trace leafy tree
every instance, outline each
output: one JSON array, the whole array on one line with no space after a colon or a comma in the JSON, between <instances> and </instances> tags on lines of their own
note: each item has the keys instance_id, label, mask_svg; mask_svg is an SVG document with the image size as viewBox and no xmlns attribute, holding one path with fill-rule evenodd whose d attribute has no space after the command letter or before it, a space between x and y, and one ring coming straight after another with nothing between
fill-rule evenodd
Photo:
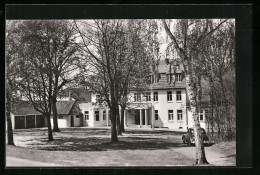
<instances>
[{"instance_id":1,"label":"leafy tree","mask_svg":"<svg viewBox=\"0 0 260 175\"><path fill-rule=\"evenodd\" d=\"M59 131L58 128L57 118L56 101L57 95L64 86L73 80L73 76L71 75L76 69L74 62L78 60L75 56L77 49L77 44L74 43L73 32L69 25L68 21L44 21L35 20L31 21L23 21L19 27L20 34L25 45L19 56L23 59L20 77L25 81L19 85L24 90L27 97L36 110L43 114L47 118L48 130L48 137L50 141L53 140L50 117L53 109L54 117L54 131Z\"/></svg>"},{"instance_id":2,"label":"leafy tree","mask_svg":"<svg viewBox=\"0 0 260 175\"><path fill-rule=\"evenodd\" d=\"M172 46L179 56L179 60L183 66L186 77L186 84L188 97L190 102L191 110L193 116L194 122L194 130L196 149L196 164L208 164L206 157L203 143L202 143L200 126L198 114L197 91L198 85L198 78L195 71L197 63L201 61L199 55L200 51L197 46L209 36L213 34L221 25L227 21L227 19L223 20L215 21L208 19L205 20L201 19L190 20L186 19L181 20L162 20L163 25L168 37L170 38Z\"/></svg>"}]
</instances>

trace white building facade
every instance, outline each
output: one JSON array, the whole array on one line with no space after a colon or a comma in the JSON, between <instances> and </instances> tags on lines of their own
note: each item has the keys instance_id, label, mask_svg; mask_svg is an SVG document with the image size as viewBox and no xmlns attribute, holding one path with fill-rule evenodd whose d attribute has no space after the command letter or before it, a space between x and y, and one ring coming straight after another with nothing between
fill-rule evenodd
<instances>
[{"instance_id":1,"label":"white building facade","mask_svg":"<svg viewBox=\"0 0 260 175\"><path fill-rule=\"evenodd\" d=\"M186 80L180 68L175 69L173 73L169 73L169 65L166 65L164 61L161 61L158 67L159 79L154 83L147 87L146 92L142 92L130 91L128 94L128 103L127 107L124 112L124 121L125 127L136 128L165 128L181 130L185 130L189 127L193 127L193 119L189 107L187 95L186 90ZM91 102L85 103L80 104L80 108L83 115L83 126L98 127L107 126L111 125L110 117L111 117L110 111L108 107L98 105L99 94L92 94L91 95ZM200 111L199 115L201 127L205 128L205 111ZM152 75L150 79L153 79ZM169 80L171 75L171 81Z\"/></svg>"}]
</instances>

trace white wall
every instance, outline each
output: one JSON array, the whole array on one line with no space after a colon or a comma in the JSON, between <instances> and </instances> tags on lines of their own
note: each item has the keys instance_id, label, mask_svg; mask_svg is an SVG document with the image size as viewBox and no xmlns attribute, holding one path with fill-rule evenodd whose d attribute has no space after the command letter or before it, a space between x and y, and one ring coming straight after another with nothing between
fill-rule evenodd
<instances>
[{"instance_id":1,"label":"white wall","mask_svg":"<svg viewBox=\"0 0 260 175\"><path fill-rule=\"evenodd\" d=\"M154 121L154 122L155 127L166 127L178 129L179 127L186 128L187 128L186 113L186 91L183 87L183 89L179 89L159 90L153 90L153 92L158 92L158 101L153 102L154 104L154 110L158 110L159 119ZM168 118L168 110L173 110L174 116L174 120L169 122ZM176 97L176 93L177 91L181 91L182 96L182 100L177 102ZM182 121L177 121L177 110L182 110ZM167 101L167 91L172 91L172 101L170 102ZM129 98L134 104L134 92L133 92L129 94ZM132 113L133 117L129 117L127 118L132 118L133 120L129 119L128 120L129 125L131 122L134 123L134 115ZM145 99L142 95L142 99L141 102L145 104ZM151 94L151 98L153 99L153 94ZM148 115L150 116L150 111L149 109ZM149 117L149 120L151 120L151 117Z\"/></svg>"}]
</instances>

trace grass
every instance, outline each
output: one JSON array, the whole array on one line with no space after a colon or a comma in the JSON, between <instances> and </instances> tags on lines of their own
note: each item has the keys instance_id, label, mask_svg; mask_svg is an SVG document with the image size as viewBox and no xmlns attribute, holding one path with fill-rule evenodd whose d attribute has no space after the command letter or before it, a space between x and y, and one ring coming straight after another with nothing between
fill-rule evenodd
<instances>
[{"instance_id":1,"label":"grass","mask_svg":"<svg viewBox=\"0 0 260 175\"><path fill-rule=\"evenodd\" d=\"M149 130L127 129L123 136L119 136L119 142L115 143L110 143L110 129L86 128L69 128L63 129L59 132L54 134L54 141L48 143L47 136L47 129L44 128L40 129L14 130L14 136L16 147L12 146L6 146L6 152L7 156L38 161L42 162L59 164L65 166L146 166L177 166L181 165L192 166L194 163L194 158L189 155L191 154L195 154L194 149L182 143L181 137L182 133L168 130ZM190 151L185 154L181 151L189 150Z\"/></svg>"}]
</instances>

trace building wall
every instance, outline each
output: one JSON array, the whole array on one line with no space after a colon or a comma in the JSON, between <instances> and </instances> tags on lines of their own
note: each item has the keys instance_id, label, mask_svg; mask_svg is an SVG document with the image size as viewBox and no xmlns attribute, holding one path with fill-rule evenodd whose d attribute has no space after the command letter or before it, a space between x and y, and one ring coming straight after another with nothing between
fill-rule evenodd
<instances>
[{"instance_id":1,"label":"building wall","mask_svg":"<svg viewBox=\"0 0 260 175\"><path fill-rule=\"evenodd\" d=\"M186 103L186 91L183 87L183 89L153 90L153 92L158 92L158 101L153 102L154 106L154 110L158 110L158 116L159 114L158 120L155 120L154 123L155 127L165 127L177 129L181 127L184 128L182 129L187 128L187 122ZM129 113L128 116L127 124L134 124L135 122L135 114L133 113ZM177 121L177 110L182 110L182 120ZM173 115L174 120L170 121L168 115L168 110L173 110ZM181 91L182 100L181 101L177 101L176 96L177 91ZM168 91L172 91L172 101L167 101L167 93ZM133 103L137 103L139 102L134 102L134 92L133 92L129 94L130 98L127 98ZM151 109L150 107L147 114L148 116L149 124L151 124ZM142 95L141 102L141 103L145 103L145 99ZM153 93L151 97L153 101Z\"/></svg>"},{"instance_id":2,"label":"building wall","mask_svg":"<svg viewBox=\"0 0 260 175\"><path fill-rule=\"evenodd\" d=\"M107 108L103 108L96 106L94 106L90 103L83 103L78 106L80 107L82 114L83 112L83 126L100 127L109 125L108 126L112 125L111 124L111 121L109 119L109 109ZM89 120L85 120L85 115L84 117L85 111L89 111ZM99 113L99 121L96 121L95 115L95 111L98 111ZM106 111L105 116L106 114L106 117L104 121L103 119L103 112ZM93 96L91 99L95 100L95 98Z\"/></svg>"}]
</instances>

